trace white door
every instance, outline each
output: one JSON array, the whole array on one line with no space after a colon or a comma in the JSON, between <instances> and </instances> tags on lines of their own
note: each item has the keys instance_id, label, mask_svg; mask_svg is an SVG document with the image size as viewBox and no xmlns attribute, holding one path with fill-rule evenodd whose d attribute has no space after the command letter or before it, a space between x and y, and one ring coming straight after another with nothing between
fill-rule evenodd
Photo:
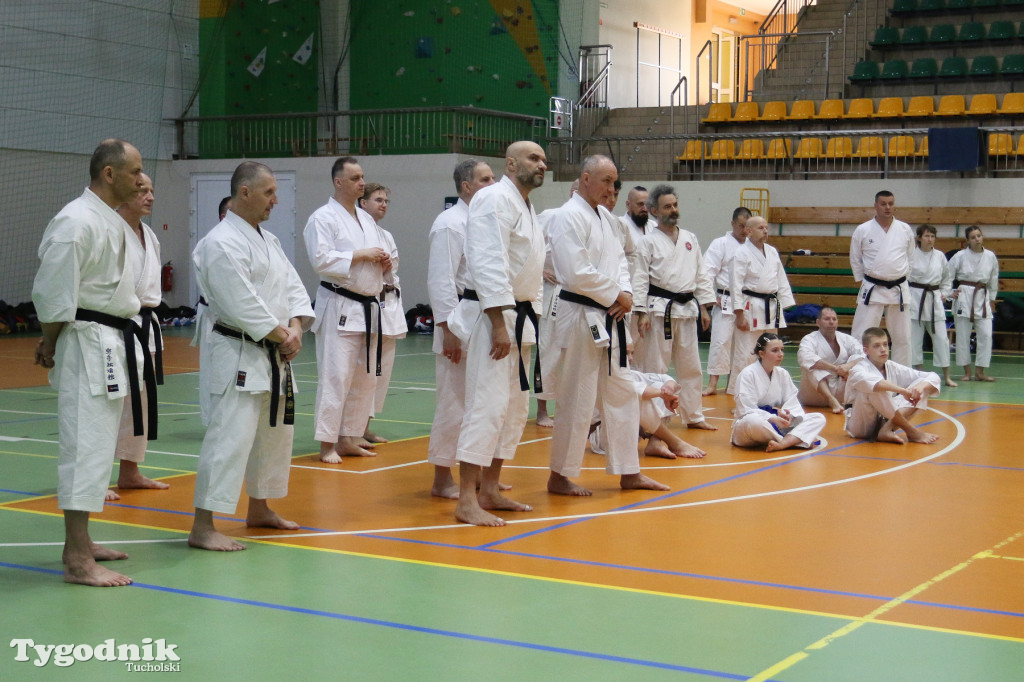
<instances>
[{"instance_id":1,"label":"white door","mask_svg":"<svg viewBox=\"0 0 1024 682\"><path fill-rule=\"evenodd\" d=\"M190 182L191 196L190 254L201 238L207 234L219 221L218 208L220 201L230 194L230 183L231 173L192 173ZM283 250L289 261L294 265L295 235L295 174L291 172L275 173L278 187L277 193L278 203L272 211L269 220L261 224L261 228L269 230L280 240ZM190 259L189 265L190 281L190 306L198 302L199 293L194 270Z\"/></svg>"}]
</instances>

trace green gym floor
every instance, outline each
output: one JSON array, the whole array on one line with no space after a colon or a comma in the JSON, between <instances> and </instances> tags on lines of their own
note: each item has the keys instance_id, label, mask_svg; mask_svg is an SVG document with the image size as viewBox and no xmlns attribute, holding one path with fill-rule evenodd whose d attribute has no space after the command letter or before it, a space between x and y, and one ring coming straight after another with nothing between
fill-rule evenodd
<instances>
[{"instance_id":1,"label":"green gym floor","mask_svg":"<svg viewBox=\"0 0 1024 682\"><path fill-rule=\"evenodd\" d=\"M294 533L244 528L244 498L236 514L218 517L218 527L247 544L244 552L221 554L187 548L193 481L203 430L198 416L194 351L184 345L190 329L171 329L168 343L178 352L160 394L160 439L152 444L142 471L172 484L169 491L121 491L122 499L91 518L92 538L130 553L114 567L136 580L129 588L67 586L61 579L62 517L56 507L56 397L51 387L15 378L30 371L33 338L1 337L0 422L0 606L5 637L0 652L0 680L111 680L134 674L123 661L42 662L31 647L19 662L17 639L40 646L165 643L179 657L172 679L515 680L1018 680L1024 679L1024 461L1017 438L1024 432L1024 356L997 356L990 372L998 381L944 389L921 420L941 438L935 445L868 444L843 436L841 418L830 414L819 448L779 453L748 452L728 445L731 401L725 394L704 399L707 418L721 430L678 433L710 453L703 461L640 460L645 473L672 486L671 493L620 491L598 456L587 452L581 481L596 493L589 499L554 498L544 491L550 432L529 422L519 451L502 476L513 496L534 506L532 513L508 514L505 528L476 528L454 522L454 502L430 497L426 444L435 398L429 336L401 340L387 406L372 428L393 442L377 447L378 456L321 465L311 430L316 371L312 336L294 364L300 387L290 494L271 505L303 527ZM795 373L796 349L788 346L786 364Z\"/></svg>"}]
</instances>

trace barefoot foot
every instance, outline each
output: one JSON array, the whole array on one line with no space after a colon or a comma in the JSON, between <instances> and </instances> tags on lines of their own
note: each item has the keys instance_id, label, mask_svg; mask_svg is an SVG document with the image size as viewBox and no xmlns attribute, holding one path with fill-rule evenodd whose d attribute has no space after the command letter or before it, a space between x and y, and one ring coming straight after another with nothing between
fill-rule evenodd
<instances>
[{"instance_id":1,"label":"barefoot foot","mask_svg":"<svg viewBox=\"0 0 1024 682\"><path fill-rule=\"evenodd\" d=\"M90 555L94 561L106 561L123 560L129 558L126 553L106 547L90 541L89 550ZM66 547L62 555L62 563L69 564L69 555Z\"/></svg>"},{"instance_id":2,"label":"barefoot foot","mask_svg":"<svg viewBox=\"0 0 1024 682\"><path fill-rule=\"evenodd\" d=\"M699 429L713 431L717 431L718 427L710 424L706 421L702 420L702 421L691 423L687 423L687 429Z\"/></svg>"},{"instance_id":3,"label":"barefoot foot","mask_svg":"<svg viewBox=\"0 0 1024 682\"><path fill-rule=\"evenodd\" d=\"M246 526L252 528L259 527L286 530L296 530L300 527L298 523L284 519L275 512L268 509L265 511L256 512L250 511L247 515L246 522Z\"/></svg>"},{"instance_id":4,"label":"barefoot foot","mask_svg":"<svg viewBox=\"0 0 1024 682\"><path fill-rule=\"evenodd\" d=\"M118 478L117 487L120 489L155 489L162 490L170 488L169 484L153 480L145 476L136 468L132 471L126 467L126 463L122 462Z\"/></svg>"},{"instance_id":5,"label":"barefoot foot","mask_svg":"<svg viewBox=\"0 0 1024 682\"><path fill-rule=\"evenodd\" d=\"M455 519L463 523L480 526L498 527L506 525L505 521L501 518L487 512L480 507L478 503L464 504L460 497L460 502L457 506L455 512Z\"/></svg>"},{"instance_id":6,"label":"barefoot foot","mask_svg":"<svg viewBox=\"0 0 1024 682\"><path fill-rule=\"evenodd\" d=\"M553 428L554 424L553 418L546 414L538 415L536 422L537 426L545 428Z\"/></svg>"},{"instance_id":7,"label":"barefoot foot","mask_svg":"<svg viewBox=\"0 0 1024 682\"><path fill-rule=\"evenodd\" d=\"M663 491L671 490L669 486L658 482L640 473L628 474L620 476L620 487L625 490L632 489L641 489Z\"/></svg>"},{"instance_id":8,"label":"barefoot foot","mask_svg":"<svg viewBox=\"0 0 1024 682\"><path fill-rule=\"evenodd\" d=\"M653 437L649 439L644 451L644 456L650 456L659 457L672 460L676 459L677 455L671 450L665 442L659 439Z\"/></svg>"},{"instance_id":9,"label":"barefoot foot","mask_svg":"<svg viewBox=\"0 0 1024 682\"><path fill-rule=\"evenodd\" d=\"M104 502L110 502L117 501L121 499L119 494L112 489L107 489L105 492Z\"/></svg>"},{"instance_id":10,"label":"barefoot foot","mask_svg":"<svg viewBox=\"0 0 1024 682\"><path fill-rule=\"evenodd\" d=\"M593 495L591 491L573 482L565 476L552 472L549 477L547 488L550 493L571 496L588 496Z\"/></svg>"},{"instance_id":11,"label":"barefoot foot","mask_svg":"<svg viewBox=\"0 0 1024 682\"><path fill-rule=\"evenodd\" d=\"M132 578L98 565L95 561L76 561L66 565L63 578L65 583L78 584L90 586L107 587L126 586L132 584Z\"/></svg>"},{"instance_id":12,"label":"barefoot foot","mask_svg":"<svg viewBox=\"0 0 1024 682\"><path fill-rule=\"evenodd\" d=\"M679 443L673 446L672 451L676 456L685 458L696 459L704 458L707 452L680 439Z\"/></svg>"},{"instance_id":13,"label":"barefoot foot","mask_svg":"<svg viewBox=\"0 0 1024 682\"><path fill-rule=\"evenodd\" d=\"M198 531L194 527L188 538L188 546L205 550L231 552L245 550L246 546L225 535L214 530L208 531Z\"/></svg>"}]
</instances>

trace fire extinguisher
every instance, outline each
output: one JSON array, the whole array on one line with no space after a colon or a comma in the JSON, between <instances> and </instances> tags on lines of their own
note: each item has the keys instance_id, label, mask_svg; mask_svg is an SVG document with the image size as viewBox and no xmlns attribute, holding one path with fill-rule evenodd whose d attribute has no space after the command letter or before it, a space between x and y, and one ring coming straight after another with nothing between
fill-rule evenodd
<instances>
[{"instance_id":1,"label":"fire extinguisher","mask_svg":"<svg viewBox=\"0 0 1024 682\"><path fill-rule=\"evenodd\" d=\"M170 292L173 287L173 274L174 270L172 265L172 261L169 261L163 265L161 276L161 287L163 292Z\"/></svg>"}]
</instances>

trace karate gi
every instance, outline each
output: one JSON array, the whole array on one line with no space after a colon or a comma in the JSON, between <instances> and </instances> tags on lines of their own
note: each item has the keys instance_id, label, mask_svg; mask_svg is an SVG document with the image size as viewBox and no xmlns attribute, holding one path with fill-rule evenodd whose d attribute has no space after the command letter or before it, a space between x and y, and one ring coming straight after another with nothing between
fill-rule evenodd
<instances>
[{"instance_id":1,"label":"karate gi","mask_svg":"<svg viewBox=\"0 0 1024 682\"><path fill-rule=\"evenodd\" d=\"M558 297L561 290L560 284L548 282L546 278L543 282L541 312L538 323L537 354L541 360L542 368L553 365L557 351L551 347L551 342L555 318L560 301ZM545 251L544 272L553 275L554 269L550 245L550 237L548 227L551 219L559 209L547 209L536 216L543 233L545 242ZM553 381L543 380L544 391L540 393L533 392L533 397L538 400L552 401L556 398L553 389Z\"/></svg>"},{"instance_id":2,"label":"karate gi","mask_svg":"<svg viewBox=\"0 0 1024 682\"><path fill-rule=\"evenodd\" d=\"M989 367L991 363L992 345L992 302L997 298L999 270L997 256L986 248L980 253L974 253L968 248L957 252L949 261L950 278L960 281L957 298L953 306L956 332L956 364L964 368L971 364L970 349L970 338L972 330L976 333L976 346L975 367ZM984 287L974 285L984 283Z\"/></svg>"},{"instance_id":3,"label":"karate gi","mask_svg":"<svg viewBox=\"0 0 1024 682\"><path fill-rule=\"evenodd\" d=\"M799 439L799 447L808 448L814 443L826 423L826 417L819 413L805 413L798 399L798 391L788 371L782 367L774 367L770 377L760 362L755 362L741 370L736 380L734 420L732 428L731 441L733 445L744 447L764 445L773 440L777 441L788 435L793 435ZM769 421L773 414L762 407L783 408L790 413L792 427L779 430Z\"/></svg>"},{"instance_id":4,"label":"karate gi","mask_svg":"<svg viewBox=\"0 0 1024 682\"><path fill-rule=\"evenodd\" d=\"M379 301L370 304L370 320L366 318L363 304L319 285L316 290L316 320L312 326L315 334L319 377L315 411L315 440L325 443L337 443L339 436L362 437L375 405L377 329L380 312ZM353 263L353 253L360 249L376 247L390 252L390 248L371 216L358 206L355 218L332 197L327 204L313 213L308 220L303 233L309 259L320 280L343 288L361 296L377 298L383 289L384 273L380 263L364 261ZM367 363L366 336L368 328L370 335L370 357Z\"/></svg>"},{"instance_id":5,"label":"karate gi","mask_svg":"<svg viewBox=\"0 0 1024 682\"><path fill-rule=\"evenodd\" d=\"M465 407L466 353L456 365L443 355L443 331L437 326L441 323L450 323L452 315L466 286L468 274L465 256L466 222L468 218L468 205L460 198L455 205L444 211L435 219L428 236L428 293L435 323L432 347L435 357L435 375L436 379L435 406L428 447L428 463L451 468L456 464L456 452Z\"/></svg>"},{"instance_id":6,"label":"karate gi","mask_svg":"<svg viewBox=\"0 0 1024 682\"><path fill-rule=\"evenodd\" d=\"M827 379L827 384L834 397L844 405L847 401L847 379L824 369L810 369L820 360L836 365L843 365L853 360L864 360L863 344L850 335L836 331L835 336L840 349L838 356L820 331L815 331L804 336L800 342L797 356L801 371L801 378L798 399L803 406L828 407L831 403L816 389L823 379Z\"/></svg>"},{"instance_id":7,"label":"karate gi","mask_svg":"<svg viewBox=\"0 0 1024 682\"><path fill-rule=\"evenodd\" d=\"M200 300L197 305L196 326L190 345L199 348L199 359L200 367L211 366L210 346L209 341L213 333L213 326L216 321L215 317L208 305L206 295L200 287ZM212 392L209 383L210 374L200 371L199 378L199 402L201 423L208 427L210 423L211 400ZM205 239L205 237L197 243L197 251Z\"/></svg>"},{"instance_id":8,"label":"karate gi","mask_svg":"<svg viewBox=\"0 0 1024 682\"><path fill-rule=\"evenodd\" d=\"M911 263L911 270L908 278L911 284L918 284L938 288L934 290L927 290L919 287L911 286L911 348L912 354L911 365L916 366L923 364L923 338L926 331L931 338L933 350L933 365L942 368L949 367L949 343L943 302L950 297L952 280L947 261L943 253L933 248L928 254L918 248L914 251Z\"/></svg>"},{"instance_id":9,"label":"karate gi","mask_svg":"<svg viewBox=\"0 0 1024 682\"><path fill-rule=\"evenodd\" d=\"M631 284L635 290L635 279L638 266L637 245L651 227L638 228L627 213L626 215L618 216L621 233L623 235L622 242L623 248L626 254L627 264L630 274ZM637 316L632 312L627 315L627 320L630 337L634 344L631 365L637 367L645 366L647 362L644 356L645 344L639 342L640 336L637 326Z\"/></svg>"},{"instance_id":10,"label":"karate gi","mask_svg":"<svg viewBox=\"0 0 1024 682\"><path fill-rule=\"evenodd\" d=\"M711 332L707 368L707 374L718 376L729 375L727 393L734 393L735 376L748 362L748 358L741 355L739 346L734 343L735 325L735 317L733 313L731 291L731 280L732 264L737 250L745 243L738 241L730 232L712 241L704 255L705 266L715 288L716 302L711 314Z\"/></svg>"},{"instance_id":11,"label":"karate gi","mask_svg":"<svg viewBox=\"0 0 1024 682\"><path fill-rule=\"evenodd\" d=\"M208 336L211 365L199 369L208 375L212 393L210 423L201 448L195 487L194 507L219 513L234 513L244 477L247 494L254 499L272 499L286 496L294 428L283 423L285 398L279 398L277 425L270 427L271 392L283 393L284 384L273 386L270 359L264 347L214 331ZM309 329L314 315L307 292L276 238L270 231L256 229L231 211L200 243L192 254L198 280L217 323L261 340L279 325L288 328L291 318L301 318L303 330ZM283 381L286 371L278 353L274 354Z\"/></svg>"},{"instance_id":12,"label":"karate gi","mask_svg":"<svg viewBox=\"0 0 1024 682\"><path fill-rule=\"evenodd\" d=\"M132 262L132 268L135 273L135 290L142 308L156 308L162 301L160 244L153 230L144 223L140 223L145 241L145 248L133 230L125 239L127 256ZM144 461L148 441L146 433L138 436L134 435L134 419L130 400L126 401L122 414L115 453L115 459L137 462ZM152 320L155 314L151 310L134 317L137 325L148 325L149 345L148 352L155 353L158 342L162 344L158 323L154 331ZM148 411L147 392L145 384L140 384L142 399L142 419L144 427L148 429Z\"/></svg>"},{"instance_id":13,"label":"karate gi","mask_svg":"<svg viewBox=\"0 0 1024 682\"><path fill-rule=\"evenodd\" d=\"M636 365L645 372L666 373L671 362L675 367L676 379L682 389L680 395L680 412L686 423L692 424L704 421L702 410L702 372L698 350L697 331L698 305L713 303L715 299L713 286L704 266L702 254L696 236L689 231L679 228L676 243L660 229L650 230L637 246L637 267L634 285L634 311L647 312L652 326L637 345L644 345L644 366ZM693 292L695 299L683 304L674 301L671 311L671 339L665 339L664 320L668 299L648 294L651 283L675 293Z\"/></svg>"},{"instance_id":14,"label":"karate gi","mask_svg":"<svg viewBox=\"0 0 1024 682\"><path fill-rule=\"evenodd\" d=\"M606 473L619 475L640 473L637 440L639 422L639 405L627 363L620 363L621 341L615 325L609 338L604 311L563 298L559 302L552 343L557 352L557 361L552 373L558 402L550 453L551 470L568 478L579 476L595 406L601 415L606 447ZM548 225L554 268L563 291L587 297L606 308L614 304L621 291L631 291L627 262L611 215L602 209L595 210L578 194L574 194L556 213Z\"/></svg>"},{"instance_id":15,"label":"karate gi","mask_svg":"<svg viewBox=\"0 0 1024 682\"><path fill-rule=\"evenodd\" d=\"M901 395L890 392L873 392L874 386L880 381L885 380L904 388L910 388L919 383L931 384L937 392L940 388L940 378L936 373L920 371L890 360L885 363L885 375L870 361L865 360L859 363L851 370L848 380L848 395L853 395L852 408L846 411L845 431L853 438L874 439L883 423L891 419L898 410L908 407L913 407L909 401ZM922 398L915 407L922 409L927 408L927 398Z\"/></svg>"},{"instance_id":16,"label":"karate gi","mask_svg":"<svg viewBox=\"0 0 1024 682\"><path fill-rule=\"evenodd\" d=\"M408 329L397 271L399 258L397 247L392 234L388 231L378 226L391 258L391 269L384 273L384 285L380 297L380 310L382 330L382 344L381 375L375 379L375 390L374 409L370 417L383 411L395 360L397 340L406 336Z\"/></svg>"},{"instance_id":17,"label":"karate gi","mask_svg":"<svg viewBox=\"0 0 1024 682\"><path fill-rule=\"evenodd\" d=\"M910 343L912 299L909 284L905 281L891 288L868 281L867 276L883 281L894 282L909 275L913 253L916 248L914 231L907 224L894 218L887 232L873 218L856 228L851 239L850 262L855 281L862 283L850 335L859 340L867 328L879 326L884 312L886 325L892 341L892 360L908 365L911 361ZM902 295L903 307L900 311Z\"/></svg>"},{"instance_id":18,"label":"karate gi","mask_svg":"<svg viewBox=\"0 0 1024 682\"><path fill-rule=\"evenodd\" d=\"M522 346L517 349L515 336L516 304L520 302L540 312L544 255L544 237L531 204L525 201L513 181L505 175L499 182L481 189L474 195L469 208L466 232L467 289L475 291L479 300L462 299L449 319L449 328L466 344L462 361L466 363L466 408L459 437L457 460L484 467L489 466L494 458L511 459L520 440L528 414L529 392L521 388L519 376L520 360L527 364L530 358L530 346L537 341L531 322L525 322ZM482 311L495 307L502 307L505 326L512 344L510 354L499 360L491 359L491 319Z\"/></svg>"},{"instance_id":19,"label":"karate gi","mask_svg":"<svg viewBox=\"0 0 1024 682\"><path fill-rule=\"evenodd\" d=\"M796 304L793 294L777 250L765 242L763 254L749 239L735 251L730 277L731 306L734 312L743 310L749 327L748 331L736 330L734 337L734 353L743 368L757 360L754 350L757 339L763 332L786 327L786 321L780 311ZM746 291L775 295L775 299L766 301L761 298L743 292Z\"/></svg>"},{"instance_id":20,"label":"karate gi","mask_svg":"<svg viewBox=\"0 0 1024 682\"><path fill-rule=\"evenodd\" d=\"M139 312L140 304L135 291L136 275L125 255L126 238L135 238L125 220L88 188L82 196L66 205L46 227L38 252L41 263L33 284L32 297L40 323L66 322L56 342L55 365L48 374L51 385L57 390L59 455L58 460L58 507L65 510L100 512L103 508L105 491L109 483L124 398L129 395L125 345L121 331L93 322L75 321L76 310L80 308L129 319ZM144 352L137 340L129 352L135 352L140 370Z\"/></svg>"},{"instance_id":21,"label":"karate gi","mask_svg":"<svg viewBox=\"0 0 1024 682\"><path fill-rule=\"evenodd\" d=\"M644 399L643 394L647 387L652 387L659 391L664 384L673 380L669 374L645 373L630 368L629 372L639 406L640 438L648 438L676 413L669 409L662 398ZM596 454L607 455L607 430L602 423L596 426L589 437L590 449Z\"/></svg>"}]
</instances>

